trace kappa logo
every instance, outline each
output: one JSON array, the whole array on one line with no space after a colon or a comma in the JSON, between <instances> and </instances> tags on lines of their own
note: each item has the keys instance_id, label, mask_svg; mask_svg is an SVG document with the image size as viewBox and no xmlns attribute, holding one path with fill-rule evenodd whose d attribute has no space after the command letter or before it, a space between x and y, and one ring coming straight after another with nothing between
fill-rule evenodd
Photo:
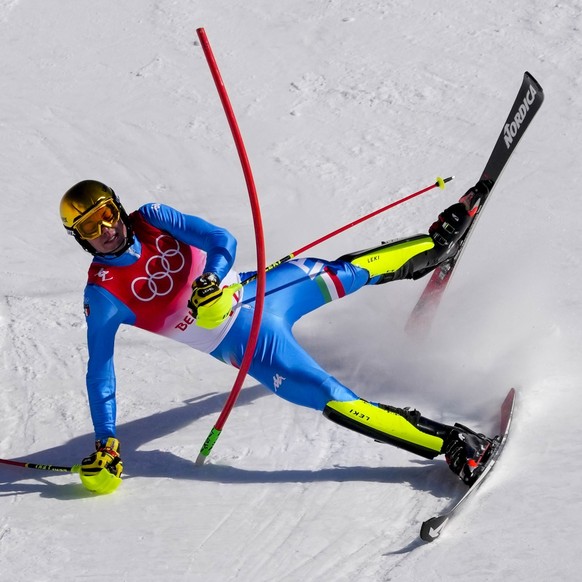
<instances>
[{"instance_id":1,"label":"kappa logo","mask_svg":"<svg viewBox=\"0 0 582 582\"><path fill-rule=\"evenodd\" d=\"M132 292L137 299L144 302L148 302L152 300L156 297L162 297L171 293L174 287L174 278L171 276L180 272L186 264L186 260L180 249L178 241L168 235L162 234L156 240L156 244L159 254L149 258L146 264L145 270L147 275L134 279L131 285Z\"/></svg>"},{"instance_id":2,"label":"kappa logo","mask_svg":"<svg viewBox=\"0 0 582 582\"><path fill-rule=\"evenodd\" d=\"M283 382L286 378L278 374L274 374L276 375L273 378L273 384L275 391L276 392L281 386Z\"/></svg>"}]
</instances>

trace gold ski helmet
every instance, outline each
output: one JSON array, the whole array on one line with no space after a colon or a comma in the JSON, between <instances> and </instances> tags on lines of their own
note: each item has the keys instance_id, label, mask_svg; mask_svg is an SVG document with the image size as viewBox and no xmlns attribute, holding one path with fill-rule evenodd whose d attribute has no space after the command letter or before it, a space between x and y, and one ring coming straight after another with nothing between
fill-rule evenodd
<instances>
[{"instance_id":1,"label":"gold ski helmet","mask_svg":"<svg viewBox=\"0 0 582 582\"><path fill-rule=\"evenodd\" d=\"M68 190L61 199L60 212L63 225L69 235L73 235L83 249L94 255L100 255L89 242L101 235L103 226L110 227L122 219L127 229L127 237L125 245L113 254L119 256L129 248L133 242L133 233L128 216L113 190L101 182L93 180L85 180L78 183Z\"/></svg>"}]
</instances>

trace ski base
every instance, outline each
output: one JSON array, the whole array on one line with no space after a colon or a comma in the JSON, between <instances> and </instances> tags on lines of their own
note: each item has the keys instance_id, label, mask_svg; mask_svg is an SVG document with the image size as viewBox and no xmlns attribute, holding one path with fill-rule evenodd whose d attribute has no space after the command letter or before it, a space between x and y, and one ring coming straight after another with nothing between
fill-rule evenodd
<instances>
[{"instance_id":1,"label":"ski base","mask_svg":"<svg viewBox=\"0 0 582 582\"><path fill-rule=\"evenodd\" d=\"M516 393L514 388L510 389L501 406L499 435L497 438L497 443L485 465L484 470L475 482L457 502L449 509L443 513L427 520L422 524L420 534L421 539L428 542L431 542L438 538L451 518L458 512L460 507L472 496L488 477L495 464L499 458L505 446L509 432L513 415L515 405Z\"/></svg>"}]
</instances>

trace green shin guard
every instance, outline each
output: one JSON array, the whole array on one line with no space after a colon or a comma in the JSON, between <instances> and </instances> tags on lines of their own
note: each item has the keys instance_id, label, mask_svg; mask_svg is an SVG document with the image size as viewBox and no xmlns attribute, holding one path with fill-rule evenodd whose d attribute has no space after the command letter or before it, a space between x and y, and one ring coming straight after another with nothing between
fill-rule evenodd
<instances>
[{"instance_id":1,"label":"green shin guard","mask_svg":"<svg viewBox=\"0 0 582 582\"><path fill-rule=\"evenodd\" d=\"M338 259L351 263L367 270L372 278L380 276L378 284L400 279L412 278L417 279L431 271L440 260L433 239L428 235L417 235L412 237L382 244L380 246L344 255Z\"/></svg>"},{"instance_id":2,"label":"green shin guard","mask_svg":"<svg viewBox=\"0 0 582 582\"><path fill-rule=\"evenodd\" d=\"M417 411L410 411L382 405L375 406L363 400L345 402L333 401L328 402L323 412L324 416L330 420L344 427L374 439L397 447L429 459L432 459L441 453L444 440L449 431L448 427L421 417Z\"/></svg>"}]
</instances>

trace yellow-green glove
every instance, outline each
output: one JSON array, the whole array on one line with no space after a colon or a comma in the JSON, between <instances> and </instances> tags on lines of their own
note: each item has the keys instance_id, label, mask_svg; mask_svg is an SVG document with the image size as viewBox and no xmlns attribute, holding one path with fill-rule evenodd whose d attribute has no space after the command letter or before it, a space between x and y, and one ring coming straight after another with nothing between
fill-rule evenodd
<instances>
[{"instance_id":1,"label":"yellow-green glove","mask_svg":"<svg viewBox=\"0 0 582 582\"><path fill-rule=\"evenodd\" d=\"M222 289L219 295L214 297L211 302L200 304L197 310L196 319L196 325L206 329L212 329L218 326L228 317L232 310L234 294L242 288L241 283L236 283Z\"/></svg>"},{"instance_id":2,"label":"yellow-green glove","mask_svg":"<svg viewBox=\"0 0 582 582\"><path fill-rule=\"evenodd\" d=\"M190 299L187 305L196 319L199 307L209 304L220 297L223 291L219 288L220 281L216 274L209 272L203 274L194 281L192 285L192 294Z\"/></svg>"},{"instance_id":3,"label":"yellow-green glove","mask_svg":"<svg viewBox=\"0 0 582 582\"><path fill-rule=\"evenodd\" d=\"M96 441L96 451L82 460L79 473L82 483L89 490L101 494L112 493L121 483L121 475L123 466L119 452L120 448L119 440L113 437L109 437L104 445L101 441Z\"/></svg>"}]
</instances>

